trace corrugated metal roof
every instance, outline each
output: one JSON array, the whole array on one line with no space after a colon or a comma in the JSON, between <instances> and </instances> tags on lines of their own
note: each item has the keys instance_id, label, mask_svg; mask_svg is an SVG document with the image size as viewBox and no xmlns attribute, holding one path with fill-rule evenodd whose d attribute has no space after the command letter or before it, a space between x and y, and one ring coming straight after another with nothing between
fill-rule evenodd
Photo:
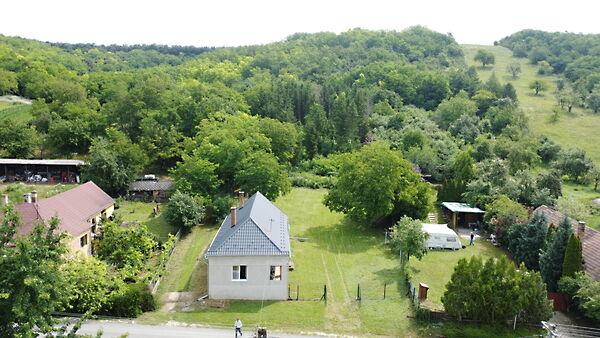
<instances>
[{"instance_id":1,"label":"corrugated metal roof","mask_svg":"<svg viewBox=\"0 0 600 338\"><path fill-rule=\"evenodd\" d=\"M129 191L167 191L171 189L173 185L173 181L163 180L154 181L150 180L142 180L138 181L135 181L131 183L129 187Z\"/></svg>"},{"instance_id":2,"label":"corrugated metal roof","mask_svg":"<svg viewBox=\"0 0 600 338\"><path fill-rule=\"evenodd\" d=\"M290 245L288 217L258 191L242 206L236 209L236 226L231 226L231 213L226 217L206 253L206 257L215 256L284 255L290 256Z\"/></svg>"},{"instance_id":3,"label":"corrugated metal roof","mask_svg":"<svg viewBox=\"0 0 600 338\"><path fill-rule=\"evenodd\" d=\"M43 160L18 159L17 159L0 159L0 164L27 165L65 165L80 166L84 164L84 162L80 160L59 159Z\"/></svg>"},{"instance_id":4,"label":"corrugated metal roof","mask_svg":"<svg viewBox=\"0 0 600 338\"><path fill-rule=\"evenodd\" d=\"M480 213L482 214L486 212L476 207L471 207L471 206L465 203L453 202L443 202L442 205L448 209L453 212L466 213Z\"/></svg>"}]
</instances>

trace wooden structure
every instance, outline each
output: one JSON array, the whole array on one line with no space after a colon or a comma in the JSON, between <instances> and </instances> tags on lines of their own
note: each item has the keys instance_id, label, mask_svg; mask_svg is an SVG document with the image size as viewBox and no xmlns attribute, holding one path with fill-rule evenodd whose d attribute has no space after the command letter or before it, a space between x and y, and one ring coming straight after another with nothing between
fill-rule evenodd
<instances>
[{"instance_id":1,"label":"wooden structure","mask_svg":"<svg viewBox=\"0 0 600 338\"><path fill-rule=\"evenodd\" d=\"M173 188L173 182L169 180L157 180L159 179L149 180L144 179L142 180L138 180L131 183L128 189L128 197L132 200L150 202L158 202L162 203L167 201Z\"/></svg>"},{"instance_id":2,"label":"wooden structure","mask_svg":"<svg viewBox=\"0 0 600 338\"><path fill-rule=\"evenodd\" d=\"M442 212L454 229L458 227L470 227L483 221L483 214L486 212L476 207L472 207L466 203L452 202L442 202Z\"/></svg>"},{"instance_id":3,"label":"wooden structure","mask_svg":"<svg viewBox=\"0 0 600 338\"><path fill-rule=\"evenodd\" d=\"M85 162L78 160L59 159L47 160L11 159L0 159L0 182L14 182L45 183L53 184L62 183L79 183L80 168Z\"/></svg>"}]
</instances>

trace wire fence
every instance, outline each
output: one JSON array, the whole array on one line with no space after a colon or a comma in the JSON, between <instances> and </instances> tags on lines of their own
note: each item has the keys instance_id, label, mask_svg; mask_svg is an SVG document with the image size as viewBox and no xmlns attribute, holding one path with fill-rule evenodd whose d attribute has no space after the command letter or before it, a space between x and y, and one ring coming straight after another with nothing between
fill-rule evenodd
<instances>
[{"instance_id":1,"label":"wire fence","mask_svg":"<svg viewBox=\"0 0 600 338\"><path fill-rule=\"evenodd\" d=\"M327 283L290 283L288 286L288 299L294 301L341 301L343 302L356 301L360 302L365 301L385 301L400 300L406 298L406 287L400 282L384 282L362 281L360 282L350 282L332 285Z\"/></svg>"}]
</instances>

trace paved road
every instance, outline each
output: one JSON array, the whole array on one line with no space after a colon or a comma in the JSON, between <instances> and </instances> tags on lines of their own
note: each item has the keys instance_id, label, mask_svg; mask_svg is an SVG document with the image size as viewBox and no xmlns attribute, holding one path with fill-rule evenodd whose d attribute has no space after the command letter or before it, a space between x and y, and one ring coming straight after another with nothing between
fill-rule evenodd
<instances>
[{"instance_id":1,"label":"paved road","mask_svg":"<svg viewBox=\"0 0 600 338\"><path fill-rule=\"evenodd\" d=\"M170 325L145 325L132 323L109 321L86 321L77 333L84 334L94 335L100 330L102 330L104 338L120 337L126 333L128 338L147 337L151 338L158 337L189 338L187 337L204 338L211 338L234 337L234 330L230 329L199 327ZM316 337L323 338L323 336L295 335L282 333L268 332L268 338L299 338ZM245 328L243 338L252 338L252 333Z\"/></svg>"}]
</instances>

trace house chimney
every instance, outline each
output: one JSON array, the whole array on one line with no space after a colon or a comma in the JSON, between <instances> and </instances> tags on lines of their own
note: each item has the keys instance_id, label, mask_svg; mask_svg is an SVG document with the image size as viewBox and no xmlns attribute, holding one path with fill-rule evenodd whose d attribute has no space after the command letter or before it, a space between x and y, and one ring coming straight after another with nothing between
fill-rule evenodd
<instances>
[{"instance_id":1,"label":"house chimney","mask_svg":"<svg viewBox=\"0 0 600 338\"><path fill-rule=\"evenodd\" d=\"M31 194L29 193L27 193L23 195L24 199L24 202L27 203L31 203Z\"/></svg>"},{"instance_id":2,"label":"house chimney","mask_svg":"<svg viewBox=\"0 0 600 338\"><path fill-rule=\"evenodd\" d=\"M583 241L583 237L585 233L586 223L587 222L582 221L578 221L578 223L577 234L581 241L582 239Z\"/></svg>"},{"instance_id":3,"label":"house chimney","mask_svg":"<svg viewBox=\"0 0 600 338\"><path fill-rule=\"evenodd\" d=\"M240 207L244 204L245 200L245 195L244 191L239 191L238 194L239 203L239 207Z\"/></svg>"},{"instance_id":4,"label":"house chimney","mask_svg":"<svg viewBox=\"0 0 600 338\"><path fill-rule=\"evenodd\" d=\"M7 194L3 194L3 205L5 205L5 206L9 204L9 195Z\"/></svg>"},{"instance_id":5,"label":"house chimney","mask_svg":"<svg viewBox=\"0 0 600 338\"><path fill-rule=\"evenodd\" d=\"M236 214L237 208L235 207L231 207L231 227L234 227L236 224L237 219L236 218Z\"/></svg>"},{"instance_id":6,"label":"house chimney","mask_svg":"<svg viewBox=\"0 0 600 338\"><path fill-rule=\"evenodd\" d=\"M38 195L37 190L36 192L35 190L31 192L31 199L32 203L37 203Z\"/></svg>"}]
</instances>

